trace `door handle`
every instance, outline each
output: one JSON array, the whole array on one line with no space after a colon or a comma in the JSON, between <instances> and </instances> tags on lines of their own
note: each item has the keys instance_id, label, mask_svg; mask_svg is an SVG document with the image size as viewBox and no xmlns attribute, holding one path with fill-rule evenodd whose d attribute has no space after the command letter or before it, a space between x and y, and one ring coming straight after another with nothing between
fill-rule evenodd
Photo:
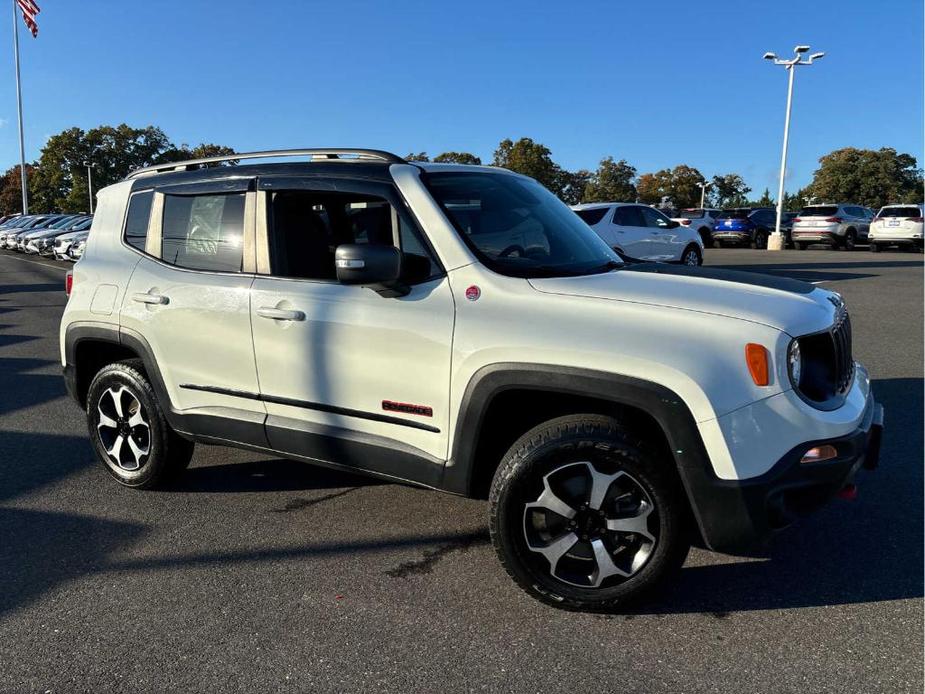
<instances>
[{"instance_id":1,"label":"door handle","mask_svg":"<svg viewBox=\"0 0 925 694\"><path fill-rule=\"evenodd\" d=\"M133 294L132 299L137 302L148 304L165 305L169 303L169 298L166 296L155 294L141 292Z\"/></svg>"},{"instance_id":2,"label":"door handle","mask_svg":"<svg viewBox=\"0 0 925 694\"><path fill-rule=\"evenodd\" d=\"M306 316L304 312L297 310L280 309L272 307L258 307L257 314L262 317L277 320L304 321Z\"/></svg>"}]
</instances>

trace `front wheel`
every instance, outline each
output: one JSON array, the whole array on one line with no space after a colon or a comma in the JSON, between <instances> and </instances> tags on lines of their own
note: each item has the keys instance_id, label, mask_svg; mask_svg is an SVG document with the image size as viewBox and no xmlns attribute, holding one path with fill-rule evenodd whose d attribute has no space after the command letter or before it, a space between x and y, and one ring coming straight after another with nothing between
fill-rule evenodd
<instances>
[{"instance_id":1,"label":"front wheel","mask_svg":"<svg viewBox=\"0 0 925 694\"><path fill-rule=\"evenodd\" d=\"M880 252L881 248L879 244L872 242L870 244L870 251L874 253Z\"/></svg>"},{"instance_id":2,"label":"front wheel","mask_svg":"<svg viewBox=\"0 0 925 694\"><path fill-rule=\"evenodd\" d=\"M702 265L703 261L702 255L698 247L694 245L690 245L684 250L680 261L683 265L696 267Z\"/></svg>"},{"instance_id":3,"label":"front wheel","mask_svg":"<svg viewBox=\"0 0 925 694\"><path fill-rule=\"evenodd\" d=\"M496 472L490 494L490 528L493 545L510 576L532 597L552 605L575 610L609 610L634 602L663 583L681 567L689 549L689 513L683 490L670 462L640 445L637 438L612 418L598 415L577 415L553 419L530 430L511 447Z\"/></svg>"},{"instance_id":4,"label":"front wheel","mask_svg":"<svg viewBox=\"0 0 925 694\"><path fill-rule=\"evenodd\" d=\"M91 383L87 397L87 413L90 438L98 457L112 476L124 486L139 488L150 488L165 485L187 467L193 454L194 444L182 438L171 429L139 360L129 360L108 365L98 372Z\"/></svg>"},{"instance_id":5,"label":"front wheel","mask_svg":"<svg viewBox=\"0 0 925 694\"><path fill-rule=\"evenodd\" d=\"M843 241L843 248L847 251L851 251L855 250L857 242L857 232L853 229L849 229L846 233L845 237Z\"/></svg>"}]
</instances>

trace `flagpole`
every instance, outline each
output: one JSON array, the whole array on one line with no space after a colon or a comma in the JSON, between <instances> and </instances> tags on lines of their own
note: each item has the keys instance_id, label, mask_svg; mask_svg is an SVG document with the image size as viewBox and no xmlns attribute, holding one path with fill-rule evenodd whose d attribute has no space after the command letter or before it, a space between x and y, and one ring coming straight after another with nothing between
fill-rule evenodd
<instances>
[{"instance_id":1,"label":"flagpole","mask_svg":"<svg viewBox=\"0 0 925 694\"><path fill-rule=\"evenodd\" d=\"M20 61L19 52L18 29L17 4L16 0L12 0L13 10L14 45L17 95L19 126L19 137L21 172L22 199L23 215L28 215L28 202L27 179L25 163L22 106L22 102L20 78Z\"/></svg>"}]
</instances>

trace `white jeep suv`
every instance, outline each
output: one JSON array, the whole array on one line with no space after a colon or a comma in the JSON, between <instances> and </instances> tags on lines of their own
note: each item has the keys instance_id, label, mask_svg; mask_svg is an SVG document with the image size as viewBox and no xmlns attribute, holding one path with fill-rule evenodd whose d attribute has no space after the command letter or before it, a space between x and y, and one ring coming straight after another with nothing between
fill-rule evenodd
<instances>
[{"instance_id":1,"label":"white jeep suv","mask_svg":"<svg viewBox=\"0 0 925 694\"><path fill-rule=\"evenodd\" d=\"M838 294L802 282L747 273L649 263L627 264L581 220L535 180L496 168L415 163L375 150L292 150L233 155L238 161L301 156L309 161L202 168L221 158L152 166L102 190L84 256L68 278L69 298L61 325L61 355L68 390L86 411L92 445L107 471L123 485L142 488L165 485L188 465L195 443L231 445L489 500L489 527L500 559L517 584L537 599L576 610L620 607L670 577L682 565L692 540L724 553L748 550L850 484L859 466L876 466L882 418L865 369L852 360L849 316Z\"/></svg>"}]
</instances>

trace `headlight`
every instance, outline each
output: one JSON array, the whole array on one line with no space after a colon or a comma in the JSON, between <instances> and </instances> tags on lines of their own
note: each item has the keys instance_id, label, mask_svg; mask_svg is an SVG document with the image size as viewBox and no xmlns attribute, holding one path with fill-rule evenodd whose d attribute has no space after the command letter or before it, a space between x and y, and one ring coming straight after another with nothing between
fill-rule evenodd
<instances>
[{"instance_id":1,"label":"headlight","mask_svg":"<svg viewBox=\"0 0 925 694\"><path fill-rule=\"evenodd\" d=\"M802 372L802 357L798 340L793 340L790 345L788 351L788 367L793 386L798 387L800 383Z\"/></svg>"}]
</instances>

